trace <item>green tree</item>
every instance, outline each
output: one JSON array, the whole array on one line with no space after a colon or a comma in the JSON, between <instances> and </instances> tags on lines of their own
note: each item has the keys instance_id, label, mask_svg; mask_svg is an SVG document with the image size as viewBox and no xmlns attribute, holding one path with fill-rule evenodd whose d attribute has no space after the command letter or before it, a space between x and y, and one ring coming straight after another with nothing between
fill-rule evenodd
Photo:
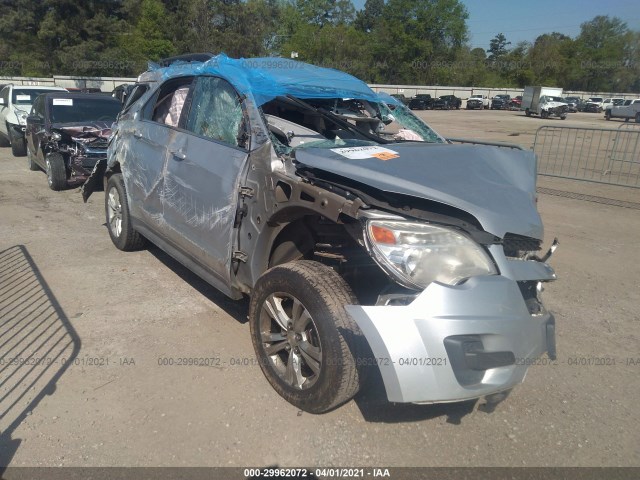
<instances>
[{"instance_id":1,"label":"green tree","mask_svg":"<svg viewBox=\"0 0 640 480\"><path fill-rule=\"evenodd\" d=\"M139 65L149 60L154 61L177 53L172 42L169 38L169 31L170 21L163 3L159 0L143 0L140 6L139 13L131 32L121 36L120 41L123 49L131 60Z\"/></svg>"}]
</instances>

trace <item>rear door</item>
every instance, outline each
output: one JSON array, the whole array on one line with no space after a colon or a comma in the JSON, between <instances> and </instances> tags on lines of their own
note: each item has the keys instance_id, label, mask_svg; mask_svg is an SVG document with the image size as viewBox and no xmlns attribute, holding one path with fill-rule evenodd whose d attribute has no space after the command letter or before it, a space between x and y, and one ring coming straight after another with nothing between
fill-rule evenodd
<instances>
[{"instance_id":1,"label":"rear door","mask_svg":"<svg viewBox=\"0 0 640 480\"><path fill-rule=\"evenodd\" d=\"M164 193L163 197L164 217L170 229L180 233L182 239L180 247L199 263L203 264L226 284L229 284L231 259L233 248L232 239L237 207L239 186L243 167L248 158L248 122L241 103L241 99L230 83L220 77L205 76L197 78L189 100L190 110L183 128L188 132L177 135L169 146L169 157L163 183Z\"/></svg>"},{"instance_id":2,"label":"rear door","mask_svg":"<svg viewBox=\"0 0 640 480\"><path fill-rule=\"evenodd\" d=\"M122 164L130 211L135 221L141 221L149 228L164 236L171 236L166 227L163 197L164 189L164 174L166 166L170 159L169 147L181 133L179 122L182 112L186 95L193 81L193 77L183 77L167 80L147 102L140 112L140 120L131 118L123 119L119 122L114 147L116 156Z\"/></svg>"}]
</instances>

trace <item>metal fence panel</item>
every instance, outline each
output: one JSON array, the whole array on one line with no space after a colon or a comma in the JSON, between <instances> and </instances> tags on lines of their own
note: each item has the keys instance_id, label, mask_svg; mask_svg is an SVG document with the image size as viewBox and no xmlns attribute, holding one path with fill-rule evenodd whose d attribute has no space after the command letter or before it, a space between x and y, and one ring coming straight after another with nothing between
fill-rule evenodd
<instances>
[{"instance_id":1,"label":"metal fence panel","mask_svg":"<svg viewBox=\"0 0 640 480\"><path fill-rule=\"evenodd\" d=\"M627 186L640 188L640 129L626 123L615 129L609 129L551 126L541 126L536 133L533 149L538 157L538 173L542 175L575 179L593 182Z\"/></svg>"}]
</instances>

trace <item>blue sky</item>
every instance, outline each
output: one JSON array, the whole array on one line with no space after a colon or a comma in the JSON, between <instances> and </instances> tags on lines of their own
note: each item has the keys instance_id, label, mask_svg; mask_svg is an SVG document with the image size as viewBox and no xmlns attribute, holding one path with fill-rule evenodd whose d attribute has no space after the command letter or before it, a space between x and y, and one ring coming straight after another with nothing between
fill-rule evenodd
<instances>
[{"instance_id":1,"label":"blue sky","mask_svg":"<svg viewBox=\"0 0 640 480\"><path fill-rule=\"evenodd\" d=\"M640 0L528 0L460 0L466 5L469 15L467 22L472 47L488 48L490 40L501 31L513 45L520 41L534 41L538 35L555 31L574 37L579 34L580 24L598 15L618 16L625 21L632 30L640 30ZM364 0L354 0L355 7L359 9L364 5Z\"/></svg>"}]
</instances>

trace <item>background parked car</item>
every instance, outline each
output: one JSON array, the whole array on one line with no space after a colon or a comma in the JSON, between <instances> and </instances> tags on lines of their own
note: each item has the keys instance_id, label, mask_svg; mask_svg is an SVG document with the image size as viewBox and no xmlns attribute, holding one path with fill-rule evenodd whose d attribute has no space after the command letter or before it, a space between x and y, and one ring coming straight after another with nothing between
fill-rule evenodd
<instances>
[{"instance_id":1,"label":"background parked car","mask_svg":"<svg viewBox=\"0 0 640 480\"><path fill-rule=\"evenodd\" d=\"M492 109L508 109L511 101L510 95L506 94L500 94L493 97L490 108Z\"/></svg>"},{"instance_id":2,"label":"background parked car","mask_svg":"<svg viewBox=\"0 0 640 480\"><path fill-rule=\"evenodd\" d=\"M600 113L603 111L603 107L604 97L590 97L586 102L583 111L593 113Z\"/></svg>"},{"instance_id":3,"label":"background parked car","mask_svg":"<svg viewBox=\"0 0 640 480\"><path fill-rule=\"evenodd\" d=\"M24 156L26 153L26 147L24 134L26 123L26 119L37 96L43 93L53 91L67 91L60 87L28 86L16 86L9 84L4 87L0 93L0 147L4 147L11 146L13 155L16 156Z\"/></svg>"},{"instance_id":4,"label":"background parked car","mask_svg":"<svg viewBox=\"0 0 640 480\"><path fill-rule=\"evenodd\" d=\"M488 109L490 105L488 96L484 95L473 95L467 100L466 109Z\"/></svg>"},{"instance_id":5,"label":"background parked car","mask_svg":"<svg viewBox=\"0 0 640 480\"><path fill-rule=\"evenodd\" d=\"M121 103L111 96L87 93L56 93L43 94L37 97L30 114L27 118L26 134L29 168L34 171L44 169L47 175L49 187L54 190L63 190L70 179L85 180L99 160L105 159L111 127L121 108Z\"/></svg>"},{"instance_id":6,"label":"background parked car","mask_svg":"<svg viewBox=\"0 0 640 480\"><path fill-rule=\"evenodd\" d=\"M409 101L410 103L410 98L407 97L403 94L400 93L396 94L391 94L391 96L395 98L399 101L405 105L408 105Z\"/></svg>"},{"instance_id":7,"label":"background parked car","mask_svg":"<svg viewBox=\"0 0 640 480\"><path fill-rule=\"evenodd\" d=\"M462 99L457 97L454 95L444 95L439 97L440 99L445 101L447 105L448 109L461 109Z\"/></svg>"},{"instance_id":8,"label":"background parked car","mask_svg":"<svg viewBox=\"0 0 640 480\"><path fill-rule=\"evenodd\" d=\"M412 110L421 110L432 109L434 100L430 94L418 94L409 101L408 107Z\"/></svg>"},{"instance_id":9,"label":"background parked car","mask_svg":"<svg viewBox=\"0 0 640 480\"><path fill-rule=\"evenodd\" d=\"M522 103L523 97L520 95L512 98L509 105L510 109L519 110L520 110Z\"/></svg>"}]
</instances>

